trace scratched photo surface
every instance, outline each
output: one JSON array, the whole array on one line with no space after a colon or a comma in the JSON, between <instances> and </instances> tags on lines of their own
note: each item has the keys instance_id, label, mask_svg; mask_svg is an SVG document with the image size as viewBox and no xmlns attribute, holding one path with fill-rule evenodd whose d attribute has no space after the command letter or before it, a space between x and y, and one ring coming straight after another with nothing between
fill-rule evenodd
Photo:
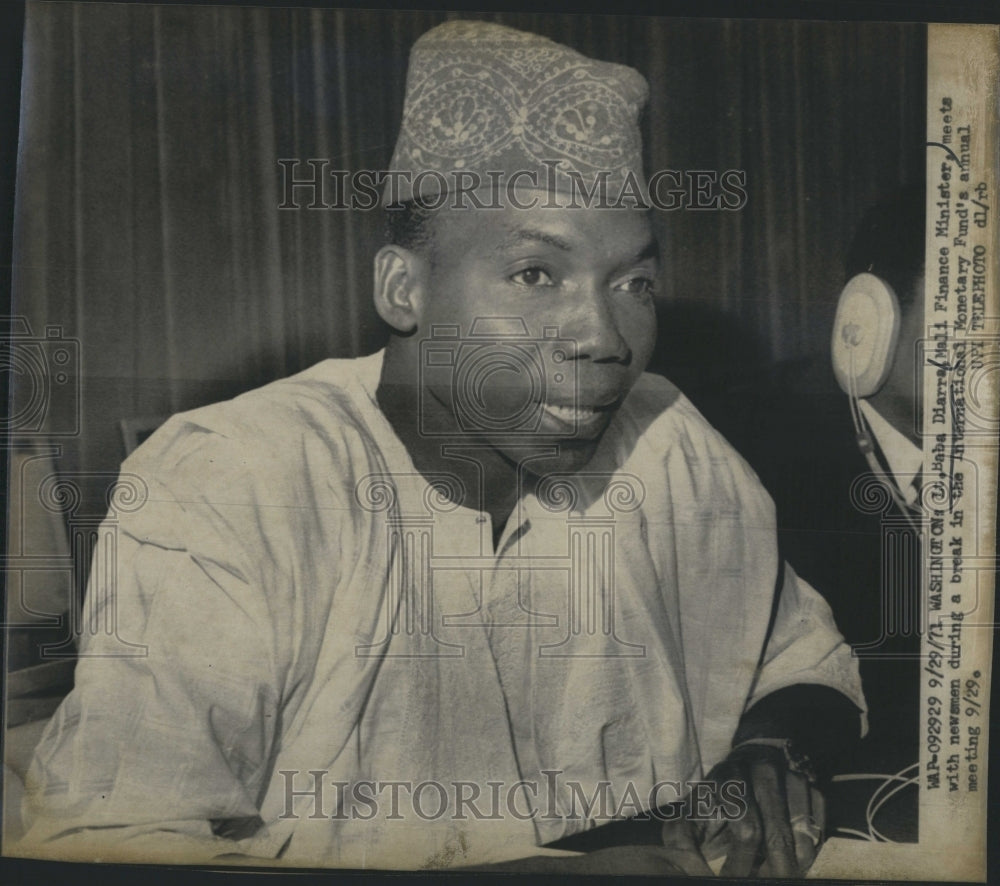
<instances>
[{"instance_id":1,"label":"scratched photo surface","mask_svg":"<svg viewBox=\"0 0 1000 886\"><path fill-rule=\"evenodd\" d=\"M983 97L936 83L965 74L942 62L965 39L924 24L28 2L25 17L11 312L3 345L12 406L2 432L7 471L3 854L22 858L321 868L917 879L951 794L972 823L957 879L981 878L989 669L994 513L997 360L993 233L995 122ZM968 44L996 61L996 33L981 26Z\"/></svg>"}]
</instances>

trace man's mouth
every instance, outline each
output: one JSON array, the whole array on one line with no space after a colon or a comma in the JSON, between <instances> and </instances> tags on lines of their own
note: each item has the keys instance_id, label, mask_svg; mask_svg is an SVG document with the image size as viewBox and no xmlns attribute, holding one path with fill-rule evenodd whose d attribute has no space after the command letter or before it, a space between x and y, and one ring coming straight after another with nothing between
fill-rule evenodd
<instances>
[{"instance_id":1,"label":"man's mouth","mask_svg":"<svg viewBox=\"0 0 1000 886\"><path fill-rule=\"evenodd\" d=\"M552 418L564 429L576 429L584 431L603 423L617 407L620 401L616 399L607 403L596 405L541 403L542 411Z\"/></svg>"},{"instance_id":2,"label":"man's mouth","mask_svg":"<svg viewBox=\"0 0 1000 886\"><path fill-rule=\"evenodd\" d=\"M598 410L596 407L580 406L571 406L545 403L547 404L542 404L544 410L560 420L572 422L585 421L597 414Z\"/></svg>"}]
</instances>

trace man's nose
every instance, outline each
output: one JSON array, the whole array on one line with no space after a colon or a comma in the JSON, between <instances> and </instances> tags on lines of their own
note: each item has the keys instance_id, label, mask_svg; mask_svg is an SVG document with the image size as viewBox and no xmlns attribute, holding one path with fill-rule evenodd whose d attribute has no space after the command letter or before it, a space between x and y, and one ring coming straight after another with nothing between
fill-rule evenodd
<instances>
[{"instance_id":1,"label":"man's nose","mask_svg":"<svg viewBox=\"0 0 1000 886\"><path fill-rule=\"evenodd\" d=\"M606 289L595 285L588 288L575 303L572 316L563 326L563 337L570 339L575 343L575 358L599 362L628 364L631 359L631 350L621 334L613 307L611 294Z\"/></svg>"}]
</instances>

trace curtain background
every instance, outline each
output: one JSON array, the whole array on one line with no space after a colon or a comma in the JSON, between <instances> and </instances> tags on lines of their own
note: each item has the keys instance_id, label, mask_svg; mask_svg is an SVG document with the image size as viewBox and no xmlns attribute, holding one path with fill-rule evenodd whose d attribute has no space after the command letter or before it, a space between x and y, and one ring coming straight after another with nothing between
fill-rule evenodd
<instances>
[{"instance_id":1,"label":"curtain background","mask_svg":"<svg viewBox=\"0 0 1000 886\"><path fill-rule=\"evenodd\" d=\"M907 179L923 177L925 26L905 24L693 20L520 14L386 13L305 9L34 3L27 7L14 257L14 307L39 335L47 324L80 341L80 397L53 401L53 411L79 409L80 435L64 439L58 468L74 474L115 470L123 455L119 419L184 410L236 394L330 357L360 355L380 347L386 335L371 305L371 260L380 238L379 213L281 209L281 158L326 158L342 169L386 168L398 129L409 47L421 33L448 17L485 18L544 34L593 56L632 65L648 76L652 98L645 122L647 169L746 169L749 202L741 212L662 212L656 219L664 257L660 347L653 367L675 377L698 403L699 383L734 384L825 354L835 300L843 281L842 258L862 211Z\"/></svg>"}]
</instances>

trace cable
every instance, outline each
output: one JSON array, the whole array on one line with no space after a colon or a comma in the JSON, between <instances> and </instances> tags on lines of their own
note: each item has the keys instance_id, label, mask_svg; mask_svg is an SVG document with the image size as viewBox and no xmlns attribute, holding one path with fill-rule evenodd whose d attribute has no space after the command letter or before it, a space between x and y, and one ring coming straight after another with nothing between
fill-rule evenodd
<instances>
[{"instance_id":1,"label":"cable","mask_svg":"<svg viewBox=\"0 0 1000 886\"><path fill-rule=\"evenodd\" d=\"M909 786L919 784L919 774L907 777L905 773L918 768L920 763L912 763L895 774L879 773L844 773L833 776L830 782L842 782L876 780L882 782L873 792L868 802L865 813L867 833L856 829L839 827L835 830L874 842L896 842L887 837L875 827L874 820L880 809L894 796ZM902 783L888 789L895 782Z\"/></svg>"},{"instance_id":2,"label":"cable","mask_svg":"<svg viewBox=\"0 0 1000 886\"><path fill-rule=\"evenodd\" d=\"M919 784L919 778L915 777L894 788L882 797L878 803L872 809L868 819L869 829L875 838L884 842L896 842L888 838L874 827L874 819L878 812L886 802L909 786Z\"/></svg>"},{"instance_id":3,"label":"cable","mask_svg":"<svg viewBox=\"0 0 1000 886\"><path fill-rule=\"evenodd\" d=\"M880 793L887 789L893 780L909 781L911 777L904 777L904 773L906 773L913 769L918 767L919 763L914 763L904 768L894 775L883 779L883 783L877 787L870 798L866 815L871 813L872 806L878 803Z\"/></svg>"},{"instance_id":4,"label":"cable","mask_svg":"<svg viewBox=\"0 0 1000 886\"><path fill-rule=\"evenodd\" d=\"M854 369L854 353L853 348L850 352L850 369L848 375L849 385L848 398L852 420L858 445L872 472L888 491L893 501L913 530L919 534L920 528L914 517L914 509L906 503L905 498L891 474L886 472L878 462L874 453L874 442L871 431L860 408L860 399L857 393L857 381Z\"/></svg>"},{"instance_id":5,"label":"cable","mask_svg":"<svg viewBox=\"0 0 1000 886\"><path fill-rule=\"evenodd\" d=\"M838 827L834 830L839 833L840 833L859 837L869 842L875 842L870 835L858 830L852 828Z\"/></svg>"},{"instance_id":6,"label":"cable","mask_svg":"<svg viewBox=\"0 0 1000 886\"><path fill-rule=\"evenodd\" d=\"M873 840L885 842L895 842L889 839L876 828L874 822L875 816L885 803L893 796L904 789L909 785L918 783L918 776L910 778L903 778L904 774L919 767L919 763L913 763L885 779L872 794L866 808L866 824ZM903 782L889 790L885 796L879 796L895 781Z\"/></svg>"}]
</instances>

